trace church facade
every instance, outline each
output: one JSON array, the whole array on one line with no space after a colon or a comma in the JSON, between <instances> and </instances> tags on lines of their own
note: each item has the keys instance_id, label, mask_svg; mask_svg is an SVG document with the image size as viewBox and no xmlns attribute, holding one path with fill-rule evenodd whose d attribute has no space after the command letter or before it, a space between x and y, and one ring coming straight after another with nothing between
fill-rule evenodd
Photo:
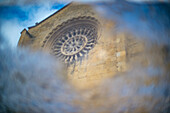
<instances>
[{"instance_id":1,"label":"church facade","mask_svg":"<svg viewBox=\"0 0 170 113\"><path fill-rule=\"evenodd\" d=\"M74 85L79 88L86 88L91 87L97 85L103 78L112 77L118 73L122 73L130 68L130 62L137 61L144 62L144 59L139 58L144 49L144 44L140 41L134 38L131 34L125 33L116 32L116 23L111 20L106 19L93 9L93 7L87 4L71 3L44 20L32 27L29 27L29 30L24 29L21 33L21 36L19 41L18 46L25 46L31 48L33 51L40 50L47 52L53 55L67 66L67 76L70 81Z\"/></svg>"}]
</instances>

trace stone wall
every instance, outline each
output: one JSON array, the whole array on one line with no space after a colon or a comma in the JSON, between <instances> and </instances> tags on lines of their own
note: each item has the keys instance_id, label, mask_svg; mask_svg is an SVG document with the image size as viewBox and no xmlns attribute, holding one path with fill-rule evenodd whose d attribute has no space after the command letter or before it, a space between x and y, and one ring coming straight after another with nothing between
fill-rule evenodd
<instances>
[{"instance_id":1,"label":"stone wall","mask_svg":"<svg viewBox=\"0 0 170 113\"><path fill-rule=\"evenodd\" d=\"M62 37L60 42L55 39L59 37L52 38L55 36L60 36L60 34L64 33L61 28L68 30L70 30L69 27L70 26L69 22L74 20L73 18L79 19L79 17L84 17L82 18L98 20L99 25L96 27L100 27L97 30L97 35L98 35L97 39L94 38L96 42L95 41L92 48L83 54L83 57L81 57L81 52L80 54L75 52L69 53L73 55L68 55L62 56L66 59L62 61L67 65L68 78L72 84L79 88L86 88L91 87L96 85L103 79L107 77L111 77L117 74L117 73L126 71L130 66L128 63L138 59L144 49L143 43L137 40L130 35L125 33L117 33L113 30L115 27L115 23L109 20L105 19L101 17L93 10L91 6L83 4L72 3L60 11L54 14L37 25L32 27L28 30L23 30L21 34L20 40L18 46L25 46L29 47L34 51L38 50L42 50L48 52L52 54L55 53L50 49L52 48L57 51L60 51L60 54L67 54L64 50L58 50L52 47L55 40L56 44L61 42L63 48L63 45L68 46L65 42L62 42ZM78 33L78 31L69 31L73 37L74 32ZM80 27L77 20L74 25ZM83 19L78 22L87 23ZM68 64L68 58L72 62ZM82 59L77 60L79 55ZM95 37L93 32L91 36ZM95 30L95 25L93 25L91 26L94 27ZM90 31L93 31L89 27ZM56 32L54 31L58 31L58 35ZM92 20L92 24L93 24L93 20ZM65 35L67 36L67 32ZM64 35L63 38L64 40Z\"/></svg>"}]
</instances>

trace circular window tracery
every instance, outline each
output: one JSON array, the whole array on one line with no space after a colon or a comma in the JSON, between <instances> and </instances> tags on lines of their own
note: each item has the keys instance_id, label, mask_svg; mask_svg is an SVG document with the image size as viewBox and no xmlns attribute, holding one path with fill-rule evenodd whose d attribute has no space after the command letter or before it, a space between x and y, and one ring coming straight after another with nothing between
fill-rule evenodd
<instances>
[{"instance_id":1,"label":"circular window tracery","mask_svg":"<svg viewBox=\"0 0 170 113\"><path fill-rule=\"evenodd\" d=\"M98 33L99 23L95 18L91 17L77 17L79 18L74 18L56 27L46 38L42 47L47 48L50 50L51 54L55 55L56 57L61 59L62 60L66 63L72 63L81 59L94 47L97 42L98 37Z\"/></svg>"},{"instance_id":2,"label":"circular window tracery","mask_svg":"<svg viewBox=\"0 0 170 113\"><path fill-rule=\"evenodd\" d=\"M80 36L82 35L78 36L75 36L71 38L70 38L64 42L61 48L61 52L65 55L73 55L79 52L83 49L87 42L87 38L84 36Z\"/></svg>"}]
</instances>

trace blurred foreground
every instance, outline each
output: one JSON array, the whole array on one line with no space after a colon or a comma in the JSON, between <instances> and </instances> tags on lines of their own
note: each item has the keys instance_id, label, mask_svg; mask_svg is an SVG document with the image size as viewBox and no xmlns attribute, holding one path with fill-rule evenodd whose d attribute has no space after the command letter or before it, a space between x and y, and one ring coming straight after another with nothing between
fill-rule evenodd
<instances>
[{"instance_id":1,"label":"blurred foreground","mask_svg":"<svg viewBox=\"0 0 170 113\"><path fill-rule=\"evenodd\" d=\"M102 83L92 88L81 90L75 89L75 87L71 85L65 76L65 67L52 56L39 52L30 52L30 50L24 48L20 49L20 48L13 49L6 44L5 38L0 38L0 79L0 112L5 113L15 112L20 113L63 113L61 112L70 113L120 113L124 112L131 113L166 113L170 112L170 77L169 79L170 71L170 38L169 40L170 34L170 5L166 3L140 4L123 2L114 3L99 3L93 4L97 11L104 17L111 21L116 22L117 29L111 29L108 32L111 36L113 31L118 33L125 32L133 34L135 38L144 42L146 46L142 55L137 58L140 60L133 60L129 61L129 65L130 69L102 81ZM137 61L144 59L147 61L147 65Z\"/></svg>"}]
</instances>

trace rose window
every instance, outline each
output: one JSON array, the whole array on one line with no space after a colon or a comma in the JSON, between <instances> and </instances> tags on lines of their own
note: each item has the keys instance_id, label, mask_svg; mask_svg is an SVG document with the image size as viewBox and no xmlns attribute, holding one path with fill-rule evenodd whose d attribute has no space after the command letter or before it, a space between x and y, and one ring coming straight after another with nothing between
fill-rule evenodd
<instances>
[{"instance_id":1,"label":"rose window","mask_svg":"<svg viewBox=\"0 0 170 113\"><path fill-rule=\"evenodd\" d=\"M95 18L91 17L77 17L79 18L74 18L69 20L58 26L47 36L42 47L49 49L51 53L52 54L66 63L72 63L81 59L94 47L97 42L98 36L98 32L99 24L97 20Z\"/></svg>"}]
</instances>

